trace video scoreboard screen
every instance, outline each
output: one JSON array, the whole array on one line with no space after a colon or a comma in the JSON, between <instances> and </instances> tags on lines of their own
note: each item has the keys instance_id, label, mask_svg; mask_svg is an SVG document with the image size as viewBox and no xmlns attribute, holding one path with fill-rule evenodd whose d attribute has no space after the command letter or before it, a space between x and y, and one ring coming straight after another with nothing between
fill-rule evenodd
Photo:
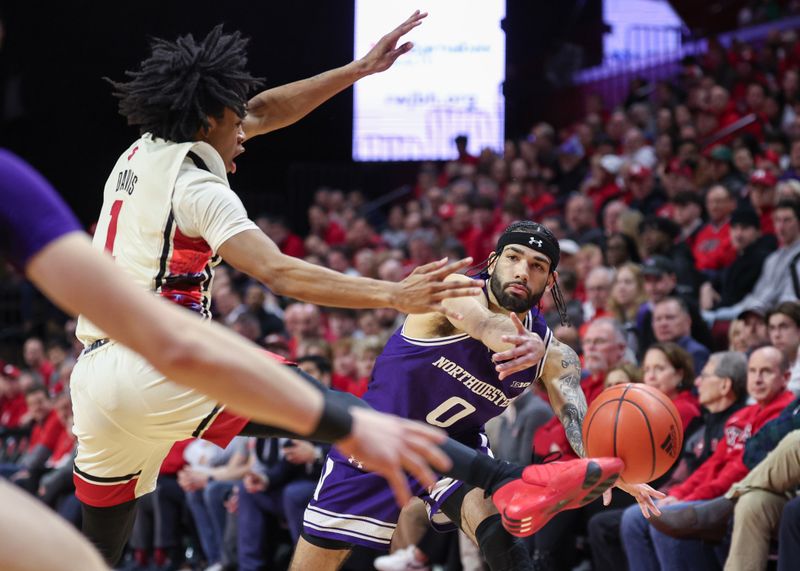
<instances>
[{"instance_id":1,"label":"video scoreboard screen","mask_svg":"<svg viewBox=\"0 0 800 571\"><path fill-rule=\"evenodd\" d=\"M383 34L394 28L418 8L429 13L422 23L399 42L413 41L413 51L401 56L388 71L364 78L354 85L353 159L359 161L405 161L450 159L457 155L453 138L461 134L468 135L468 151L476 155L485 146L500 151L503 145L504 105L502 86L505 75L505 35L501 27L506 2L502 0L432 0L428 2L401 0L382 2L374 0L355 0L355 23L354 56L358 59L368 52Z\"/></svg>"}]
</instances>

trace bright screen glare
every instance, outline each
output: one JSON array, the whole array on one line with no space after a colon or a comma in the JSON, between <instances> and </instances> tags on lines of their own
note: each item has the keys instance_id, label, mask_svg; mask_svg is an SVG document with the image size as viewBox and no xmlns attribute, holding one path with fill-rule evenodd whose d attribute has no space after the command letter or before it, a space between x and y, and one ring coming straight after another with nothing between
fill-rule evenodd
<instances>
[{"instance_id":1,"label":"bright screen glare","mask_svg":"<svg viewBox=\"0 0 800 571\"><path fill-rule=\"evenodd\" d=\"M394 28L418 8L429 13L420 26L400 40L415 43L412 51L400 57L388 71L364 78L354 85L353 159L359 161L449 160L457 155L453 138L462 133L468 136L468 152L475 154L487 147L499 152L503 147L504 102L502 87L505 75L505 37L500 24L505 15L505 0L433 0L424 5L420 1L396 0L381 3L375 0L355 0L355 26L354 55L359 58L366 54L383 34Z\"/></svg>"}]
</instances>

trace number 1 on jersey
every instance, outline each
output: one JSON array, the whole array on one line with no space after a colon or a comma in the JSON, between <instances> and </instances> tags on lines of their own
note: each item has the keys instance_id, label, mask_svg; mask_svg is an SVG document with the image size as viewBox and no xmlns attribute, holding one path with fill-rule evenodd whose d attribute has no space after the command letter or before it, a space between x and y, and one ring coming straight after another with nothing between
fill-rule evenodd
<instances>
[{"instance_id":1,"label":"number 1 on jersey","mask_svg":"<svg viewBox=\"0 0 800 571\"><path fill-rule=\"evenodd\" d=\"M116 200L112 205L110 215L111 219L109 223L105 245L105 250L109 252L113 257L113 250L117 232L118 219L123 204L123 200Z\"/></svg>"}]
</instances>

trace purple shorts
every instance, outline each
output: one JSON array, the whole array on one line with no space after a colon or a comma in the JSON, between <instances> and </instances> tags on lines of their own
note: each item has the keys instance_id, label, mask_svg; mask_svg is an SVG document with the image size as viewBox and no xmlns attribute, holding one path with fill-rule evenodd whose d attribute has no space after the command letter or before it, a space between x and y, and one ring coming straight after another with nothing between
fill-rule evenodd
<instances>
[{"instance_id":1,"label":"purple shorts","mask_svg":"<svg viewBox=\"0 0 800 571\"><path fill-rule=\"evenodd\" d=\"M387 552L401 511L385 478L359 469L356 461L343 457L334 447L327 458L326 464L314 494L304 514L304 532L309 535L327 539L337 540ZM441 478L431 489L426 489L415 479L409 476L408 481L411 493L425 501L431 523L439 532L454 529L452 522L439 510L443 502L464 483L448 477ZM481 434L480 452L491 455L486 436Z\"/></svg>"}]
</instances>

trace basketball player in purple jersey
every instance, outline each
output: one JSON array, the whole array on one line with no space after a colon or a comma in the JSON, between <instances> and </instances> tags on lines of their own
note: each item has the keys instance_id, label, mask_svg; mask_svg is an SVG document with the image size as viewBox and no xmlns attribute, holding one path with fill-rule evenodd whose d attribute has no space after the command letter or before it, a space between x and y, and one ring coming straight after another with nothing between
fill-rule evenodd
<instances>
[{"instance_id":1,"label":"basketball player in purple jersey","mask_svg":"<svg viewBox=\"0 0 800 571\"><path fill-rule=\"evenodd\" d=\"M376 360L370 385L363 399L376 409L444 428L453 440L488 454L488 442L482 428L486 421L502 413L512 400L541 380L574 450L584 457L581 428L587 405L580 386L580 364L574 350L555 339L536 308L544 292L550 290L563 317L564 306L557 283L558 243L552 233L539 223L524 221L511 224L502 235L482 277L488 279L488 287L477 296L446 300L445 306L463 316L459 321L438 313L409 316ZM432 524L440 524L439 511L477 543L491 570L530 569L531 563L526 548L502 529L501 522L515 535L531 535L559 510L577 507L593 500L615 483L623 463L617 458L597 458L527 467L523 478L526 488L516 482L479 489L445 477L430 489L410 478L411 489L428 503ZM304 516L304 532L296 550L292 567L293 571L338 569L354 544L376 549L388 549L400 513L383 481L361 470L366 464L356 457L333 450L329 456L319 484ZM631 490L644 505L653 506L651 496L659 497L658 493L646 486ZM471 278L454 274L450 279L466 285ZM492 494L493 503L485 498L484 493Z\"/></svg>"}]
</instances>

